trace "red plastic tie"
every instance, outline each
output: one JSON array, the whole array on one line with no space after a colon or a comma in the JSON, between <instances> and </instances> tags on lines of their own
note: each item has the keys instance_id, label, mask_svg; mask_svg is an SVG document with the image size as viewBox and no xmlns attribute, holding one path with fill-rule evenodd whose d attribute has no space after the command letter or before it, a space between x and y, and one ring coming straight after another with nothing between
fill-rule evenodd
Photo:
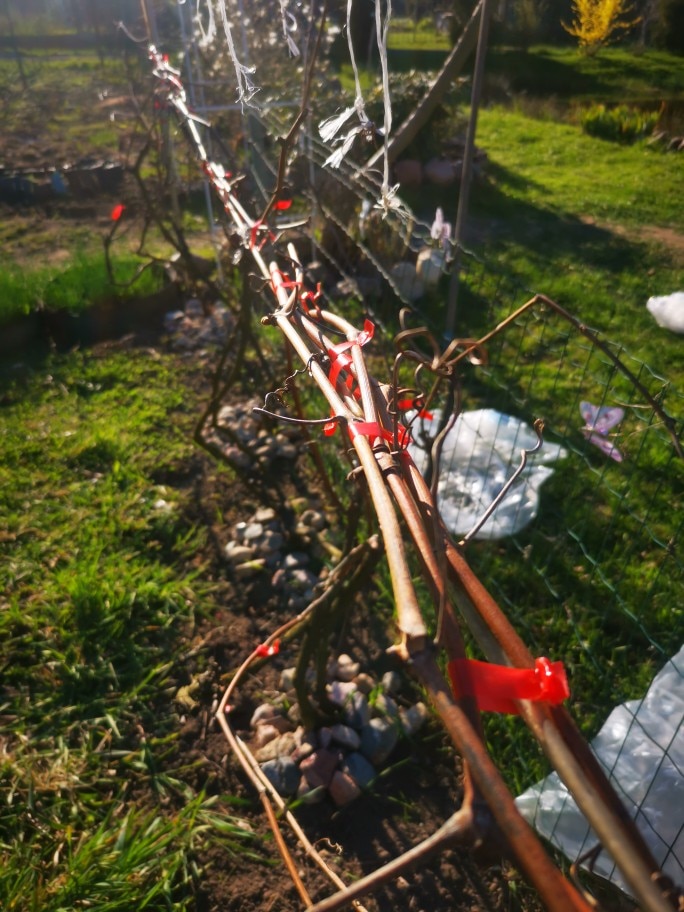
<instances>
[{"instance_id":1,"label":"red plastic tie","mask_svg":"<svg viewBox=\"0 0 684 912\"><path fill-rule=\"evenodd\" d=\"M394 436L393 432L384 428L377 422L353 421L347 422L347 430L352 441L358 436L365 436L372 440L378 438L394 443ZM404 449L411 441L411 436L409 430L405 427L399 424L397 428L397 436L399 447ZM329 421L323 428L325 436L333 436L338 426L338 421Z\"/></svg>"},{"instance_id":2,"label":"red plastic tie","mask_svg":"<svg viewBox=\"0 0 684 912\"><path fill-rule=\"evenodd\" d=\"M393 432L382 427L377 422L368 422L354 421L348 423L347 427L350 438L353 440L358 436L365 436L372 440L378 438L391 442L395 441ZM411 439L409 431L401 425L398 425L397 434L398 443L401 448L407 446Z\"/></svg>"},{"instance_id":3,"label":"red plastic tie","mask_svg":"<svg viewBox=\"0 0 684 912\"><path fill-rule=\"evenodd\" d=\"M402 411L413 410L411 409L417 410L418 416L428 420L433 420L433 414L421 407L423 403L422 397L415 397L417 398L399 400L397 404L397 408Z\"/></svg>"},{"instance_id":4,"label":"red plastic tie","mask_svg":"<svg viewBox=\"0 0 684 912\"><path fill-rule=\"evenodd\" d=\"M448 663L448 671L454 696L471 696L475 698L480 711L519 714L518 699L558 705L571 695L563 662L551 662L546 657L536 658L534 669L520 669L467 659L457 659Z\"/></svg>"},{"instance_id":5,"label":"red plastic tie","mask_svg":"<svg viewBox=\"0 0 684 912\"><path fill-rule=\"evenodd\" d=\"M367 318L364 323L364 329L360 332L354 340L349 340L330 347L327 353L331 360L331 366L329 374L329 379L332 385L335 385L340 372L343 370L350 373L345 382L347 389L351 391L354 382L350 372L350 368L353 362L351 356L346 353L353 345L365 346L373 337L375 328L373 323Z\"/></svg>"},{"instance_id":6,"label":"red plastic tie","mask_svg":"<svg viewBox=\"0 0 684 912\"><path fill-rule=\"evenodd\" d=\"M261 657L271 657L277 655L279 652L280 644L280 640L278 639L269 645L263 643L256 647L255 651L255 655Z\"/></svg>"},{"instance_id":7,"label":"red plastic tie","mask_svg":"<svg viewBox=\"0 0 684 912\"><path fill-rule=\"evenodd\" d=\"M275 202L274 209L282 211L290 208L292 204L292 199L282 199Z\"/></svg>"},{"instance_id":8,"label":"red plastic tie","mask_svg":"<svg viewBox=\"0 0 684 912\"><path fill-rule=\"evenodd\" d=\"M319 282L316 287L316 291L314 292L308 290L301 293L300 298L300 304L306 315L311 315L311 311L318 319L321 316L320 311L319 300L321 296L321 283Z\"/></svg>"},{"instance_id":9,"label":"red plastic tie","mask_svg":"<svg viewBox=\"0 0 684 912\"><path fill-rule=\"evenodd\" d=\"M123 204L119 203L119 204L115 205L111 213L111 219L114 221L118 221L121 217L126 208Z\"/></svg>"},{"instance_id":10,"label":"red plastic tie","mask_svg":"<svg viewBox=\"0 0 684 912\"><path fill-rule=\"evenodd\" d=\"M275 237L262 222L261 220L257 220L252 226L250 233L250 250L255 248L260 251L267 242L275 240ZM258 235L260 231L263 233L260 243L257 243L258 239Z\"/></svg>"},{"instance_id":11,"label":"red plastic tie","mask_svg":"<svg viewBox=\"0 0 684 912\"><path fill-rule=\"evenodd\" d=\"M301 283L288 278L281 273L277 268L271 271L271 287L274 293L277 294L277 287L283 287L284 289L301 288ZM279 282L275 282L276 276L279 280Z\"/></svg>"}]
</instances>

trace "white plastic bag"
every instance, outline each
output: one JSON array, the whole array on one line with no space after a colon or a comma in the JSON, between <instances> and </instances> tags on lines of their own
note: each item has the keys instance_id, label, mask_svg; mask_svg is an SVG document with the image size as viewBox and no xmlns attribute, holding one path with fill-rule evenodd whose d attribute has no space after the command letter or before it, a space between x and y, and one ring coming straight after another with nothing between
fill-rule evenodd
<instances>
[{"instance_id":1,"label":"white plastic bag","mask_svg":"<svg viewBox=\"0 0 684 912\"><path fill-rule=\"evenodd\" d=\"M520 462L521 451L531 449L537 442L536 433L520 419L489 409L462 412L445 439L442 451L438 489L438 507L447 526L455 535L464 535L472 529L499 493ZM566 453L561 447L544 442L541 451L530 458L524 472L475 537L481 539L497 539L520 532L538 513L539 487L554 471L543 464L565 457ZM416 441L408 449L420 471L424 471L427 463L427 453L421 445L421 430L433 437L440 418L439 410L435 410L431 423L420 419L413 425Z\"/></svg>"},{"instance_id":2,"label":"white plastic bag","mask_svg":"<svg viewBox=\"0 0 684 912\"><path fill-rule=\"evenodd\" d=\"M684 883L684 646L656 676L643 700L630 701L615 708L591 744L593 750L627 809L636 822L659 865L676 884ZM516 803L523 816L571 860L576 861L599 841L558 776L554 773L516 798ZM592 869L629 893L626 884L608 856L602 851Z\"/></svg>"},{"instance_id":3,"label":"white plastic bag","mask_svg":"<svg viewBox=\"0 0 684 912\"><path fill-rule=\"evenodd\" d=\"M653 296L648 299L646 306L655 319L658 325L679 334L684 334L684 292L676 292L665 296Z\"/></svg>"}]
</instances>

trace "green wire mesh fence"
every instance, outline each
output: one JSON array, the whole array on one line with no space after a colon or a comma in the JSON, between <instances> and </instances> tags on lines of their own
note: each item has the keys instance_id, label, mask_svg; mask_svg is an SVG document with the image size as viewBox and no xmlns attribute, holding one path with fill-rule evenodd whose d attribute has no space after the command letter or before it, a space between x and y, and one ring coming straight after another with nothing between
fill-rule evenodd
<instances>
[{"instance_id":1,"label":"green wire mesh fence","mask_svg":"<svg viewBox=\"0 0 684 912\"><path fill-rule=\"evenodd\" d=\"M487 340L487 363L467 366L460 381L458 406L463 418L480 415L471 428L470 451L445 450L439 470L448 480L441 488L442 509L460 536L460 511L473 513L473 495L449 478L466 477L477 456L477 480L486 483L495 472L510 477L519 463L521 446L536 418L545 420L545 447L554 452L554 463L532 484L522 477L496 510L507 510L514 521L507 532L468 542L468 560L503 607L533 653L561 657L572 679L572 710L587 738L596 734L613 707L627 700L642 700L656 672L669 662L675 686L681 687L681 663L672 660L681 644L682 522L679 508L684 470L676 434L683 420L682 393L612 341L590 333L541 296ZM327 152L310 132L288 174L292 190L308 203L295 242L309 281L320 280L326 293L368 311L392 336L399 326L399 307L408 304L411 325L428 324L438 338L443 327L450 258L457 252L460 275L457 328L459 336L476 339L486 335L531 297L516 281L470 251L449 249L440 230L405 209L375 212L372 201L378 190L374 176L346 162L335 172L320 169ZM515 793L530 787L548 771L516 719L494 717L485 723L493 755ZM667 737L642 721L633 702L622 740L605 763L625 794L619 772L633 749L629 736L638 729L658 744L656 772L668 768L681 784L681 707L665 707L671 719ZM257 200L278 172L267 136L284 134L283 110L273 107L263 115L264 130L250 129L250 178L246 186ZM677 811L661 822L642 805L647 793L634 802L671 877L682 880ZM585 832L572 848L563 837L560 812L543 832L575 858L584 856L604 874L591 835ZM532 795L530 816L541 824L547 802L565 808L566 796L550 798L542 787ZM429 277L420 259L423 250L436 254L436 274ZM524 484L528 496L519 500L527 522L518 523L511 507ZM641 781L646 793L659 790L655 775Z\"/></svg>"},{"instance_id":2,"label":"green wire mesh fence","mask_svg":"<svg viewBox=\"0 0 684 912\"><path fill-rule=\"evenodd\" d=\"M534 513L529 522L515 524L515 506L501 504L513 521L514 533L468 543L470 564L505 610L534 653L562 656L570 672L574 713L588 739L596 735L614 707L632 700L620 721L620 737L602 759L625 803L639 819L657 857L675 881L682 881L681 811L662 812L662 793L681 785L684 667L676 655L682 644L683 579L681 498L684 487L684 463L676 447L684 419L684 393L613 340L597 332L588 335L541 299L487 342L487 364L467 367L462 378L460 408L481 418L471 419L470 452L444 452L439 472L447 478L448 522L461 534L474 507L469 496L453 489L474 466L511 475L519 462L521 445L537 417L545 421L545 448L559 456L518 498L520 510ZM314 140L308 192L320 222L312 235L317 258L343 278L343 288L362 293L363 304L392 330L401 304L410 305L412 325L426 323L440 335L448 286L448 262L433 289L424 289L416 259L421 248L438 246L428 224L404 218L376 218L366 202L368 177L342 167L339 174L321 176ZM472 251L461 250L457 335L480 338L532 296L515 279ZM486 721L491 746L514 791L523 792L547 772L535 746L514 719L493 716ZM528 815L548 838L576 860L596 845L586 827L574 821L580 835L567 840L561 813L568 796L540 788L525 801ZM658 700L660 718L642 717L651 680L662 668L669 669L670 701ZM614 871L596 852L590 863L607 877ZM592 434L592 417L607 415L609 428ZM628 766L635 751L650 758L640 767ZM501 432L509 441L502 459ZM342 208L330 201L346 199ZM486 430L477 426L484 415Z\"/></svg>"}]
</instances>

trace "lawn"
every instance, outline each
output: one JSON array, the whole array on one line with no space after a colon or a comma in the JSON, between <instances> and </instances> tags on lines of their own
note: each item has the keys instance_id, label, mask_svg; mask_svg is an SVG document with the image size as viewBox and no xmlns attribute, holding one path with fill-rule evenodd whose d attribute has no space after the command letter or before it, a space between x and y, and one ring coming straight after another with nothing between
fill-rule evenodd
<instances>
[{"instance_id":1,"label":"lawn","mask_svg":"<svg viewBox=\"0 0 684 912\"><path fill-rule=\"evenodd\" d=\"M684 171L678 156L648 147L643 141L629 147L585 135L576 124L541 118L499 107L484 108L479 115L478 141L490 158L486 181L473 187L472 210L475 220L483 219L487 236L482 253L514 273L527 288L545 292L674 381L683 379L678 337L657 327L645 306L649 296L667 294L684 288L684 217L677 201L684 192ZM667 194L656 191L667 186Z\"/></svg>"},{"instance_id":2,"label":"lawn","mask_svg":"<svg viewBox=\"0 0 684 912\"><path fill-rule=\"evenodd\" d=\"M62 910L86 903L119 911L144 904L149 909L194 908L199 885L198 854L212 843L237 852L249 850L251 835L234 815L228 799L209 798L179 749L179 716L172 698L189 670L182 658L195 629L214 604L196 563L206 533L188 518L186 493L163 482L190 459L189 429L196 407L185 373L172 360L134 351L54 355L43 361L26 357L3 365L2 492L0 635L2 646L0 809L0 904L4 910Z\"/></svg>"}]
</instances>

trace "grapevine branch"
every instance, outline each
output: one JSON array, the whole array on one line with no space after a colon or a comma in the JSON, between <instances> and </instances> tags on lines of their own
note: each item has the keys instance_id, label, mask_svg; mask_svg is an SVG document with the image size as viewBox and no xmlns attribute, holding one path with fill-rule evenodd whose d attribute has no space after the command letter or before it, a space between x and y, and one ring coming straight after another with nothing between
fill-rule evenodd
<instances>
[{"instance_id":1,"label":"grapevine branch","mask_svg":"<svg viewBox=\"0 0 684 912\"><path fill-rule=\"evenodd\" d=\"M409 433L391 413L397 390L377 382L368 372L363 347L372 335L372 325L360 332L342 317L318 307L313 320L302 282L302 271L293 247L288 250L295 277L284 275L275 261L267 261L261 250L271 233L262 220L253 221L236 195L233 179L207 156L188 108L178 76L152 46L149 53L157 77L167 89L167 102L186 126L202 167L214 187L243 244L275 297L278 307L267 319L279 329L323 396L334 419L329 430L348 436L365 481L378 521L391 578L397 617L398 641L394 649L418 677L467 769L462 811L452 825L472 842L481 836L480 828L468 825L487 807L488 831L502 839L551 912L586 912L592 907L577 888L561 874L521 815L483 741L475 698L453 693L437 663L437 650L422 614L407 561L408 547L402 532L402 521L421 558L425 575L443 613L438 640L451 662L463 659L464 650L452 603L452 598L482 641L484 652L492 651L516 668L532 668L535 662L497 604L475 576L444 528L431 494L406 449ZM614 859L642 907L653 912L672 910L672 904L658 886L659 871L649 851L565 709L520 698L519 711ZM230 682L218 709L218 720L229 744L258 790L276 835L279 825L272 808L276 805L309 855L312 850L295 819L261 773L247 746L231 730L228 700L244 676L256 650ZM486 341L505 328L506 322L479 340L436 357L438 369L449 361L448 375L459 361L481 351ZM391 875L434 849L442 840L439 832L390 866ZM338 907L352 897L336 876L330 877L342 892L314 907L320 912ZM303 902L310 908L312 902L300 878L292 876ZM275 835L290 873L293 863L283 837ZM364 887L374 887L390 874L381 869ZM322 362L321 354L327 355L332 364Z\"/></svg>"}]
</instances>

